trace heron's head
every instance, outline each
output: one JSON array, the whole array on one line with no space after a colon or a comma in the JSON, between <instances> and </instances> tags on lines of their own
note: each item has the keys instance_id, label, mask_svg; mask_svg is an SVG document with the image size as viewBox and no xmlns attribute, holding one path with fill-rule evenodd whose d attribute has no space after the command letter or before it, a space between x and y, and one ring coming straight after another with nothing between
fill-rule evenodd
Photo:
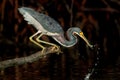
<instances>
[{"instance_id":1,"label":"heron's head","mask_svg":"<svg viewBox=\"0 0 120 80\"><path fill-rule=\"evenodd\" d=\"M90 44L88 40L84 35L84 34L80 28L74 28L74 34L76 34L83 39L90 48L93 48L93 45Z\"/></svg>"}]
</instances>

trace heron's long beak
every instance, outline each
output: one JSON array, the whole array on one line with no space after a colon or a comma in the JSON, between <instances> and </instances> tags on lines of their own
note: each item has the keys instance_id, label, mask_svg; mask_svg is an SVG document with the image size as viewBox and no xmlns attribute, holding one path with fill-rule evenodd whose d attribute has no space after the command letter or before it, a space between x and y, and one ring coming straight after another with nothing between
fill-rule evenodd
<instances>
[{"instance_id":1,"label":"heron's long beak","mask_svg":"<svg viewBox=\"0 0 120 80\"><path fill-rule=\"evenodd\" d=\"M80 32L79 35L87 44L90 48L93 48L93 44L92 46L84 35L83 32Z\"/></svg>"}]
</instances>

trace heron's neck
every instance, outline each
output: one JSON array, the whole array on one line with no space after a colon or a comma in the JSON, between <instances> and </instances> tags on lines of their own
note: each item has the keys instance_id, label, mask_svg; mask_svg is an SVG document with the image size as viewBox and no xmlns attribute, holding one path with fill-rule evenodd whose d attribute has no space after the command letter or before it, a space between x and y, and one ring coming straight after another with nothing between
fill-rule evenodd
<instances>
[{"instance_id":1,"label":"heron's neck","mask_svg":"<svg viewBox=\"0 0 120 80\"><path fill-rule=\"evenodd\" d=\"M77 42L77 37L73 34L74 32L74 28L70 28L67 32L66 36L67 36L68 39L65 38L64 34L60 34L59 36L53 38L55 39L55 40L63 46L66 47L70 47L74 46Z\"/></svg>"}]
</instances>

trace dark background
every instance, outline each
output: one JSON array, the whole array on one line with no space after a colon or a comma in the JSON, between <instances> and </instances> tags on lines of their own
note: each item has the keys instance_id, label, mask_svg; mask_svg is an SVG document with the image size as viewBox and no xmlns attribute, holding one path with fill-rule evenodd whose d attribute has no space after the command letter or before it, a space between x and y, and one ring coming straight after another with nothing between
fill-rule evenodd
<instances>
[{"instance_id":1,"label":"dark background","mask_svg":"<svg viewBox=\"0 0 120 80\"><path fill-rule=\"evenodd\" d=\"M90 78L90 80L119 80L120 78L120 1L118 0L0 0L0 61L11 59L18 57L24 57L34 53L40 50L40 48L29 41L29 36L30 36L36 32L36 31L33 26L27 24L24 20L22 15L20 15L17 9L23 6L30 7L34 9L39 12L41 12L53 18L60 23L60 24L64 31L67 31L68 28L76 26L81 28L83 31L88 40L93 44L97 44L100 48L99 55L96 55L96 52L90 50L86 45L83 40L79 38L78 43L74 46L70 48L65 48L61 46L61 48L63 52L63 54L58 55L54 54L50 54L36 62L26 64L18 66L10 67L0 71L0 80L83 80L85 76L88 72L93 66L95 61L96 61L96 56L99 57L98 65ZM43 39L57 44L59 45L58 43L53 41L50 37L44 36Z\"/></svg>"}]
</instances>

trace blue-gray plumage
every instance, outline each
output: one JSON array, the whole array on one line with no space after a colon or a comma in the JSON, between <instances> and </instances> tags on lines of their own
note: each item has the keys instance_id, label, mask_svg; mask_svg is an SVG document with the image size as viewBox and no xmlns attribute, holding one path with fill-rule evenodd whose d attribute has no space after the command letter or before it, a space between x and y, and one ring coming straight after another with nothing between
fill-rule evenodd
<instances>
[{"instance_id":1,"label":"blue-gray plumage","mask_svg":"<svg viewBox=\"0 0 120 80\"><path fill-rule=\"evenodd\" d=\"M26 7L22 7L18 9L21 14L23 15L25 20L28 21L28 24L31 24L39 31L37 32L33 35L30 38L31 41L39 46L44 49L44 47L37 42L39 42L48 44L56 47L57 49L58 47L58 46L52 43L47 42L39 40L41 39L39 38L43 35L47 35L50 36L60 44L65 47L69 47L74 46L77 42L77 37L74 35L76 34L80 36L88 45L91 49L93 46L94 45L91 45L85 37L83 33L80 29L81 28L75 27L73 27L68 29L67 33L68 41L65 37L64 34L65 34L62 28L59 24L58 22L57 22L52 18L42 13L39 13L33 9ZM37 38L36 41L32 39L32 38L37 35L40 34Z\"/></svg>"},{"instance_id":2,"label":"blue-gray plumage","mask_svg":"<svg viewBox=\"0 0 120 80\"><path fill-rule=\"evenodd\" d=\"M25 7L21 7L23 8L19 8L20 13L24 15L26 12L29 14L40 23L43 27L45 29L50 32L54 33L58 32L56 33L59 33L63 32L63 30L59 24L57 23L59 22L57 22L50 17L42 13L39 13L37 12L33 9ZM34 26L38 31L40 29L39 26Z\"/></svg>"}]
</instances>

